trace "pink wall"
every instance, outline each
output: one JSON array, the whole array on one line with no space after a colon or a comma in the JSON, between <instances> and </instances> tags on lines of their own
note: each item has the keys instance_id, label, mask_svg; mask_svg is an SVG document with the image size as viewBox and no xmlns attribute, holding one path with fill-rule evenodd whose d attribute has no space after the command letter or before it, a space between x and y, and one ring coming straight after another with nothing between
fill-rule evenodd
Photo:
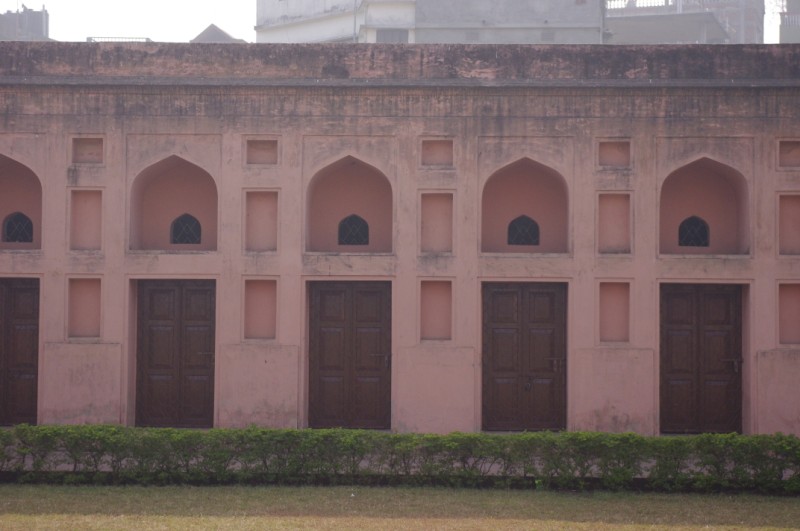
<instances>
[{"instance_id":1,"label":"pink wall","mask_svg":"<svg viewBox=\"0 0 800 531\"><path fill-rule=\"evenodd\" d=\"M558 282L567 284L567 428L659 434L660 283L738 284L743 286L743 432L800 434L800 356L797 351L799 259L795 226L800 173L793 154L800 135L798 93L776 86L794 79L800 47L614 48L237 46L214 49L181 44L111 45L0 43L1 51L29 70L36 83L2 87L8 104L0 141L0 214L30 208L37 232L33 253L0 247L0 277L40 279L39 423L134 423L136 402L137 282L143 279L212 279L217 289L214 406L214 426L306 427L308 423L309 347L308 282L362 280L392 282L391 428L399 432L480 431L482 410L483 282ZM703 250L676 247L677 225L689 215L702 215L711 226L711 247ZM370 222L370 245L341 248L336 241L338 221L354 212ZM539 222L541 245L523 248L506 245L508 222L523 213ZM186 211L202 221L201 246L170 246L170 222ZM617 75L600 67L634 55L643 67ZM334 60L347 68L350 78L328 79L321 71ZM765 86L750 89L768 65L774 75ZM684 80L685 72L709 71L707 78ZM171 84L141 85L141 79L168 78ZM634 77L649 88L619 88ZM392 64L391 77L375 65Z\"/></svg>"},{"instance_id":2,"label":"pink wall","mask_svg":"<svg viewBox=\"0 0 800 531\"><path fill-rule=\"evenodd\" d=\"M115 424L123 422L121 415L121 372L122 350L119 344L80 341L69 343L48 343L40 352L40 381L46 378L47 385L39 385L39 408L38 423L43 424Z\"/></svg>"}]
</instances>

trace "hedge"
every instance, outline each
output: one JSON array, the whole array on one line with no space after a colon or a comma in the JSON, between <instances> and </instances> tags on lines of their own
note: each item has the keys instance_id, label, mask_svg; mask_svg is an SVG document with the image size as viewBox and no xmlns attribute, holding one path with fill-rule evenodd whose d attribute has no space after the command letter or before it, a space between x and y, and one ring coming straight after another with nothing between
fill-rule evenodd
<instances>
[{"instance_id":1,"label":"hedge","mask_svg":"<svg viewBox=\"0 0 800 531\"><path fill-rule=\"evenodd\" d=\"M510 434L454 433L448 435L406 434L338 429L280 430L259 428L194 430L108 426L18 426L0 430L0 479L7 482L36 482L82 484L356 484L391 485L395 484L568 489L638 489L693 492L740 491L800 495L800 439L790 435L707 434L695 436L644 437L639 435L578 432L541 432Z\"/></svg>"}]
</instances>

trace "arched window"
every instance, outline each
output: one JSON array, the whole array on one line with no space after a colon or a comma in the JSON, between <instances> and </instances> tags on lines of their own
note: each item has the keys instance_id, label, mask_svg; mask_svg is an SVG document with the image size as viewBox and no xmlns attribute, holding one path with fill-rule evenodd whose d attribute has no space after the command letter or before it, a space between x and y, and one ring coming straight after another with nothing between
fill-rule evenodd
<instances>
[{"instance_id":1,"label":"arched window","mask_svg":"<svg viewBox=\"0 0 800 531\"><path fill-rule=\"evenodd\" d=\"M369 227L367 222L362 218L354 214L345 218L339 223L338 232L338 245L369 245Z\"/></svg>"},{"instance_id":2,"label":"arched window","mask_svg":"<svg viewBox=\"0 0 800 531\"><path fill-rule=\"evenodd\" d=\"M8 242L12 242L29 243L33 241L33 224L30 218L20 212L15 212L6 217L3 224L3 241Z\"/></svg>"},{"instance_id":3,"label":"arched window","mask_svg":"<svg viewBox=\"0 0 800 531\"><path fill-rule=\"evenodd\" d=\"M201 244L201 225L197 219L188 214L184 214L173 220L171 227L171 244Z\"/></svg>"},{"instance_id":4,"label":"arched window","mask_svg":"<svg viewBox=\"0 0 800 531\"><path fill-rule=\"evenodd\" d=\"M527 216L523 215L512 220L508 226L508 237L507 241L508 245L539 245L539 226L534 220Z\"/></svg>"},{"instance_id":5,"label":"arched window","mask_svg":"<svg viewBox=\"0 0 800 531\"><path fill-rule=\"evenodd\" d=\"M678 242L679 246L694 247L708 247L710 242L709 227L707 223L699 217L692 216L682 221L679 227Z\"/></svg>"}]
</instances>

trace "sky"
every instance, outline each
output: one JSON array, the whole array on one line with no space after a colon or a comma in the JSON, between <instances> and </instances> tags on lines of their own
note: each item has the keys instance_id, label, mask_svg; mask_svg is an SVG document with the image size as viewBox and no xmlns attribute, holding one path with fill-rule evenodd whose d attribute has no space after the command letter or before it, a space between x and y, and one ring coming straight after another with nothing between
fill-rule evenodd
<instances>
[{"instance_id":1,"label":"sky","mask_svg":"<svg viewBox=\"0 0 800 531\"><path fill-rule=\"evenodd\" d=\"M50 28L50 38L60 41L86 41L86 37L143 37L162 42L188 42L213 23L234 37L255 43L256 0L29 0L0 0L0 12L15 11L22 8L23 3L30 9L41 10L43 4L49 14Z\"/></svg>"},{"instance_id":2,"label":"sky","mask_svg":"<svg viewBox=\"0 0 800 531\"><path fill-rule=\"evenodd\" d=\"M86 37L142 37L164 42L188 42L213 23L234 37L255 43L256 0L30 0L25 0L27 8L40 10L44 4L50 16L50 38L60 41L86 41ZM778 42L777 18L769 15L765 29L765 42ZM23 0L0 0L0 13L21 9Z\"/></svg>"}]
</instances>

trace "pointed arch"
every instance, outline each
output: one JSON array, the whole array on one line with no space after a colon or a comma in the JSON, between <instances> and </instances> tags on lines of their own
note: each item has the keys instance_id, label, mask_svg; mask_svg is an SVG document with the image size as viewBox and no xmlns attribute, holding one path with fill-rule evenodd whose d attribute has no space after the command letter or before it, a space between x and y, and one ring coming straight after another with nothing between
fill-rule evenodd
<instances>
[{"instance_id":1,"label":"pointed arch","mask_svg":"<svg viewBox=\"0 0 800 531\"><path fill-rule=\"evenodd\" d=\"M338 245L369 245L369 225L365 220L356 214L353 214L341 220L338 227Z\"/></svg>"},{"instance_id":2,"label":"pointed arch","mask_svg":"<svg viewBox=\"0 0 800 531\"><path fill-rule=\"evenodd\" d=\"M373 166L351 156L346 156L317 172L310 181L307 193L307 205L306 249L310 251L329 252L391 252L393 248L392 234L393 226L393 196L391 184L385 174ZM349 239L341 240L342 223L346 221L345 228L357 221L353 216L362 220L368 229L368 243L356 243Z\"/></svg>"},{"instance_id":3,"label":"pointed arch","mask_svg":"<svg viewBox=\"0 0 800 531\"><path fill-rule=\"evenodd\" d=\"M510 222L508 228L508 236L507 241L508 245L524 246L529 245L535 246L539 244L539 225L535 220L525 215L521 215Z\"/></svg>"},{"instance_id":4,"label":"pointed arch","mask_svg":"<svg viewBox=\"0 0 800 531\"><path fill-rule=\"evenodd\" d=\"M42 188L40 180L30 168L11 158L0 154L0 219L2 223L0 239L0 249L41 249L42 207Z\"/></svg>"},{"instance_id":5,"label":"pointed arch","mask_svg":"<svg viewBox=\"0 0 800 531\"><path fill-rule=\"evenodd\" d=\"M487 180L482 193L481 222L481 251L486 252L523 252L563 253L568 251L568 192L566 182L561 174L552 168L528 158L523 158L496 171ZM530 233L526 241L533 241L534 224L538 243L513 243L512 230L525 227ZM534 248L521 248L525 246L537 246Z\"/></svg>"},{"instance_id":6,"label":"pointed arch","mask_svg":"<svg viewBox=\"0 0 800 531\"><path fill-rule=\"evenodd\" d=\"M710 233L708 223L698 216L690 216L680 223L678 231L678 245L682 247L708 247L710 244Z\"/></svg>"},{"instance_id":7,"label":"pointed arch","mask_svg":"<svg viewBox=\"0 0 800 531\"><path fill-rule=\"evenodd\" d=\"M743 175L736 169L704 156L677 169L667 176L661 187L659 208L660 214L659 247L662 254L746 254L749 250L749 214L748 185ZM685 244L681 242L695 243L703 241L703 233L708 236L706 245Z\"/></svg>"},{"instance_id":8,"label":"pointed arch","mask_svg":"<svg viewBox=\"0 0 800 531\"><path fill-rule=\"evenodd\" d=\"M180 157L172 155L146 168L138 174L132 185L131 196L131 248L146 250L185 250L184 245L193 239L191 217L197 224L194 229L203 228L202 239L192 243L192 250L217 250L217 213L218 193L214 179L207 171ZM177 241L173 238L175 229L191 229L183 231Z\"/></svg>"}]
</instances>

